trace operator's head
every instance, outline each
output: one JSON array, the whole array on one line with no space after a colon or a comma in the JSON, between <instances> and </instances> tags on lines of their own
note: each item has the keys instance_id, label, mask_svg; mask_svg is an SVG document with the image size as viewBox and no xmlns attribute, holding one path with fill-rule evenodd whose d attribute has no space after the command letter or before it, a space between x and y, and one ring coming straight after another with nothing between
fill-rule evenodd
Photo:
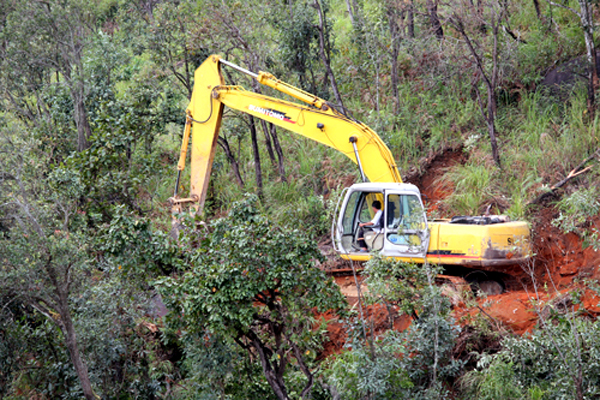
<instances>
[{"instance_id":1,"label":"operator's head","mask_svg":"<svg viewBox=\"0 0 600 400\"><path fill-rule=\"evenodd\" d=\"M372 207L378 210L381 210L381 202L379 200L375 200L374 202L373 200Z\"/></svg>"}]
</instances>

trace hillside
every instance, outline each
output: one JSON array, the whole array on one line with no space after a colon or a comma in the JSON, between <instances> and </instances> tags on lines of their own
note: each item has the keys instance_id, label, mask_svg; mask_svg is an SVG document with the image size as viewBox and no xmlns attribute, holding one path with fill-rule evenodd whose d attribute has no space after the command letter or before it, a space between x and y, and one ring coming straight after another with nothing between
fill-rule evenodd
<instances>
[{"instance_id":1,"label":"hillside","mask_svg":"<svg viewBox=\"0 0 600 400\"><path fill-rule=\"evenodd\" d=\"M401 399L589 399L599 397L600 271L600 199L597 26L600 13L597 1L335 0L241 2L233 0L103 0L98 2L9 0L0 3L0 399ZM348 136L356 130L372 136L356 152L375 148L363 161L419 187L431 220L459 215L504 215L530 225L534 255L528 263L506 267L483 292L462 286L462 279L483 272L399 262L376 255L366 263L347 264L331 251L332 215L345 188L362 180ZM227 67L209 83L193 71L213 53L241 68ZM262 70L301 90L281 91L257 83ZM228 102L220 119L220 107L234 92L263 103ZM174 214L169 199L175 195L192 201ZM356 207L347 237L366 219ZM204 190L196 187L200 160L207 169ZM207 197L201 212L187 212L198 202L191 194ZM181 142L187 121L193 126L189 145ZM307 117L327 113L327 124ZM302 108L283 101L304 101ZM279 97L267 104L264 96Z\"/></svg>"}]
</instances>

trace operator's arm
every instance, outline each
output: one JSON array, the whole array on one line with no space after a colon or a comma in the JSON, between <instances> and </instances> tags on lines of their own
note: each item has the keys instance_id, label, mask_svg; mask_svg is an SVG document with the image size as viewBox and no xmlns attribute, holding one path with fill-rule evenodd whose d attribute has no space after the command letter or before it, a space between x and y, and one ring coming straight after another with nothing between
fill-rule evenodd
<instances>
[{"instance_id":1,"label":"operator's arm","mask_svg":"<svg viewBox=\"0 0 600 400\"><path fill-rule=\"evenodd\" d=\"M364 223L359 223L359 226L363 227L366 226L372 226L378 223L382 215L383 210L378 210L375 215L373 219L371 221Z\"/></svg>"}]
</instances>

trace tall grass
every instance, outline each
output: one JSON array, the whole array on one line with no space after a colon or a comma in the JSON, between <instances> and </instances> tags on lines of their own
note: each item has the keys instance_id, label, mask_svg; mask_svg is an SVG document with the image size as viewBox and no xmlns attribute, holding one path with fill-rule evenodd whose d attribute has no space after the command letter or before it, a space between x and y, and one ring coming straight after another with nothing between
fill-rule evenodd
<instances>
[{"instance_id":1,"label":"tall grass","mask_svg":"<svg viewBox=\"0 0 600 400\"><path fill-rule=\"evenodd\" d=\"M462 215L473 215L480 214L485 201L494 193L492 186L493 180L492 169L485 165L482 165L476 162L472 162L465 165L459 165L447 172L439 181L441 183L450 183L454 185L455 190L444 202L454 213Z\"/></svg>"},{"instance_id":2,"label":"tall grass","mask_svg":"<svg viewBox=\"0 0 600 400\"><path fill-rule=\"evenodd\" d=\"M527 203L547 187L561 180L576 166L600 146L598 131L599 118L588 121L585 92L577 90L566 105L559 104L557 100L549 99L541 92L524 94L519 104L503 111L505 117L499 119L498 129L501 142L500 155L503 165L501 170L492 165L485 166L486 158L490 151L488 142L484 135L472 143L471 156L468 165L453 168L441 179L454 185L456 190L444 203L452 214L479 213L487 203L501 204L502 211L517 219L525 217L527 213Z\"/></svg>"}]
</instances>

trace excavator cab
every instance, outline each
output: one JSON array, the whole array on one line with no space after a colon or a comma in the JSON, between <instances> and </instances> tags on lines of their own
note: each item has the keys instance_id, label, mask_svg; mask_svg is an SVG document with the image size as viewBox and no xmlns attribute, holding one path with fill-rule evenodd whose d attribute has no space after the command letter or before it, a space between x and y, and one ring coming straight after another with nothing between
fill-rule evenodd
<instances>
[{"instance_id":1,"label":"excavator cab","mask_svg":"<svg viewBox=\"0 0 600 400\"><path fill-rule=\"evenodd\" d=\"M379 232L371 230L364 232L364 238L370 252L377 251L386 256L401 258L407 261L424 262L429 242L429 233L427 221L419 190L414 185L394 183L361 183L354 185L346 190L343 200L338 208L332 231L332 239L336 251L344 258L360 261L369 258L369 255L361 252L357 242L359 234L359 224L370 221L373 216L371 206L373 200L378 200L382 203L383 217L383 225Z\"/></svg>"}]
</instances>

